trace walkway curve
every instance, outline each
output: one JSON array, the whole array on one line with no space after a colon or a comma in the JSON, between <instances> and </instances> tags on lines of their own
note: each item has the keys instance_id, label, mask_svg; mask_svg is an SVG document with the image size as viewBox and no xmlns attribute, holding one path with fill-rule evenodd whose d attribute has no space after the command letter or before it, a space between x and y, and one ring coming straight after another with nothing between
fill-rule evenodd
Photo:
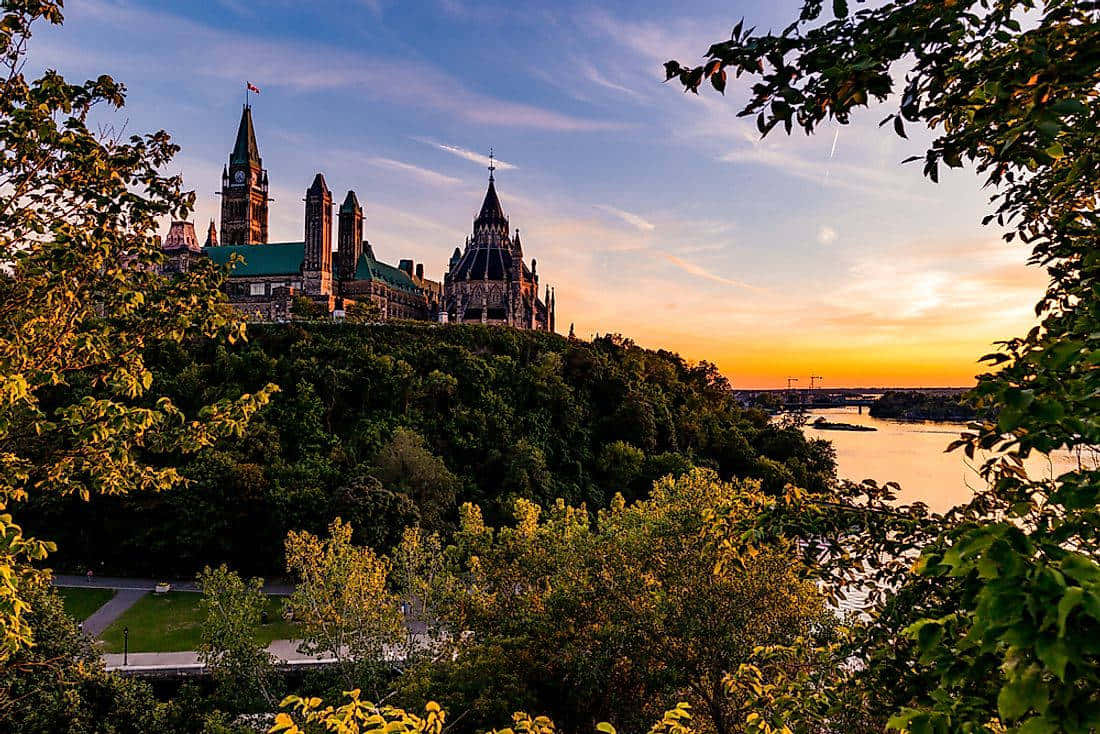
<instances>
[{"instance_id":1,"label":"walkway curve","mask_svg":"<svg viewBox=\"0 0 1100 734\"><path fill-rule=\"evenodd\" d=\"M82 627L85 633L95 639L113 622L140 599L150 592L143 589L121 589L112 598L98 609L84 621Z\"/></svg>"}]
</instances>

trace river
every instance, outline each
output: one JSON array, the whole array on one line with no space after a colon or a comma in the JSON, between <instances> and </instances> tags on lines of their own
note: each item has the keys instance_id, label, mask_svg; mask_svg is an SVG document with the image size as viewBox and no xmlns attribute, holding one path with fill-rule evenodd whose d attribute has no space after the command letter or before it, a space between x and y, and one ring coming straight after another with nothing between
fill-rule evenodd
<instances>
[{"instance_id":1,"label":"river","mask_svg":"<svg viewBox=\"0 0 1100 734\"><path fill-rule=\"evenodd\" d=\"M822 415L829 420L871 426L878 429L874 432L819 430L808 424L805 429L806 437L830 439L837 451L838 476L853 480L873 479L879 482L896 481L901 485L899 500L903 502L924 501L933 511L942 512L969 499L973 488L985 486L978 472L981 460L969 461L961 450L945 453L946 446L960 434L966 425L953 423L900 421L879 419L870 416L866 407L861 415L855 407L817 410L810 413L810 422ZM1051 457L1035 456L1025 463L1031 477L1039 478L1055 476L1075 468L1077 461L1067 452L1058 452Z\"/></svg>"}]
</instances>

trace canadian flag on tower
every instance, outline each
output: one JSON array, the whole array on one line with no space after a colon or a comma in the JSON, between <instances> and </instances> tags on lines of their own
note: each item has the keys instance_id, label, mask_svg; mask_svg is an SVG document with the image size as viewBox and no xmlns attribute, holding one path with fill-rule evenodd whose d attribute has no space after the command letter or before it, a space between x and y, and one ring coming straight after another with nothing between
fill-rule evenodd
<instances>
[{"instance_id":1,"label":"canadian flag on tower","mask_svg":"<svg viewBox=\"0 0 1100 734\"><path fill-rule=\"evenodd\" d=\"M258 94L260 94L260 89L254 85L250 82L246 81L246 86L248 91Z\"/></svg>"}]
</instances>

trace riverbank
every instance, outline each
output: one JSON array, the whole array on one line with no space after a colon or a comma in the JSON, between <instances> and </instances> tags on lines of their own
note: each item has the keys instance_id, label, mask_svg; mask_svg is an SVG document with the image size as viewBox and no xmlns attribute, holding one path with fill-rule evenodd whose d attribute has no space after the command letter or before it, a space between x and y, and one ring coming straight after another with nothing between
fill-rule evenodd
<instances>
[{"instance_id":1,"label":"riverbank","mask_svg":"<svg viewBox=\"0 0 1100 734\"><path fill-rule=\"evenodd\" d=\"M812 411L804 430L807 438L828 440L837 453L838 477L855 481L873 479L879 482L896 481L901 485L900 501L908 503L919 501L926 503L933 511L942 512L969 499L973 488L985 486L978 472L984 457L968 460L962 451L945 453L946 446L966 428L965 423L906 420L886 420L858 412L856 408L837 408ZM1075 459L1063 451L1049 457L1034 455L1025 462L1029 473L1039 477L1057 476L1075 467ZM815 428L813 424L820 416L831 422L842 422L878 429L874 431L834 431Z\"/></svg>"}]
</instances>

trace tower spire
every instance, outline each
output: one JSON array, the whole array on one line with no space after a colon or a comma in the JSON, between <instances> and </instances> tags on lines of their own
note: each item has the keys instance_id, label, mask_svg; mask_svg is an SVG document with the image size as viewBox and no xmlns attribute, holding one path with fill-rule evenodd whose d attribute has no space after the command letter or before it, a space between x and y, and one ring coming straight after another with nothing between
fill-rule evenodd
<instances>
[{"instance_id":1,"label":"tower spire","mask_svg":"<svg viewBox=\"0 0 1100 734\"><path fill-rule=\"evenodd\" d=\"M490 146L489 153L489 164L488 169L490 173L489 177L489 181L493 183L494 177L494 173L496 169L495 164L494 150Z\"/></svg>"},{"instance_id":2,"label":"tower spire","mask_svg":"<svg viewBox=\"0 0 1100 734\"><path fill-rule=\"evenodd\" d=\"M223 168L220 233L224 245L234 246L239 245L264 244L268 242L268 179L260 158L250 106L244 106L242 112L233 148L228 161L228 166Z\"/></svg>"},{"instance_id":3,"label":"tower spire","mask_svg":"<svg viewBox=\"0 0 1100 734\"><path fill-rule=\"evenodd\" d=\"M230 157L230 163L254 163L258 166L262 165L258 150L250 106L245 106L243 109L234 147Z\"/></svg>"},{"instance_id":4,"label":"tower spire","mask_svg":"<svg viewBox=\"0 0 1100 734\"><path fill-rule=\"evenodd\" d=\"M508 221L504 214L499 198L496 192L493 174L495 167L491 158L489 183L483 203L475 222L475 232L483 226L491 225L503 227L503 237L508 238Z\"/></svg>"}]
</instances>

